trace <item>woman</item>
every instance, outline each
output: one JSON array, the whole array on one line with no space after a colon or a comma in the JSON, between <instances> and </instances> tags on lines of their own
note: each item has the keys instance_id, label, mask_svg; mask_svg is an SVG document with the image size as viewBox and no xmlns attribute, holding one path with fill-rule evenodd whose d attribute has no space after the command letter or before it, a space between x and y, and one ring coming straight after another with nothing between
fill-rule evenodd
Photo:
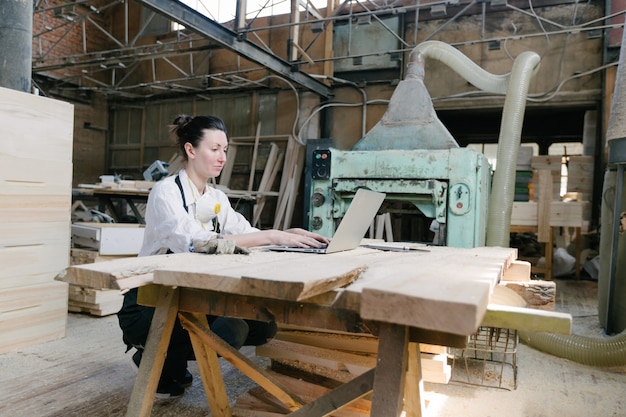
<instances>
[{"instance_id":1,"label":"woman","mask_svg":"<svg viewBox=\"0 0 626 417\"><path fill-rule=\"evenodd\" d=\"M226 195L221 191L209 186L207 181L219 175L226 161L226 153L228 146L226 127L220 118L213 116L192 116L181 115L174 120L172 131L176 136L180 151L186 161L185 167L178 174L165 178L154 186L149 196L146 211L146 225L143 244L139 256L145 256L168 253L194 252L199 247L205 247L216 239L230 240L237 247L249 247L267 245L284 245L304 247L320 247L330 242L326 237L297 228L284 231L274 230L260 230L254 227L240 214L232 208ZM187 361L194 358L189 336L177 320L175 325L157 390L157 396L163 398L177 397L184 393L184 387L191 385L192 377L187 370ZM208 316L211 330L236 349L244 345L258 345L268 342L276 333L276 323ZM138 366L155 309L137 305L137 289L126 292L122 308L118 314L119 323L123 333L123 339L130 350L134 346L137 350L133 356L134 363Z\"/></svg>"}]
</instances>

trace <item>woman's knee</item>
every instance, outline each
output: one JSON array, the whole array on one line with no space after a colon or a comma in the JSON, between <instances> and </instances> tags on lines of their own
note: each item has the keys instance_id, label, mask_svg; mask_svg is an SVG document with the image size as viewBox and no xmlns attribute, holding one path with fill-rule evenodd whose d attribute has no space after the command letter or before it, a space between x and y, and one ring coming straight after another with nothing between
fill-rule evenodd
<instances>
[{"instance_id":1,"label":"woman's knee","mask_svg":"<svg viewBox=\"0 0 626 417\"><path fill-rule=\"evenodd\" d=\"M245 320L225 317L217 317L212 323L210 327L212 332L219 336L231 346L236 349L240 349L248 339L249 327Z\"/></svg>"}]
</instances>

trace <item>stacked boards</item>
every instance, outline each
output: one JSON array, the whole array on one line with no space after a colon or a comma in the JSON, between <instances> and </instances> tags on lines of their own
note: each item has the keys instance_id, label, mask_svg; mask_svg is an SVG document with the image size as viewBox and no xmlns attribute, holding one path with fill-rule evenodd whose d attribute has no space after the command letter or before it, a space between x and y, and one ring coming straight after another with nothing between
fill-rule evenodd
<instances>
[{"instance_id":1,"label":"stacked boards","mask_svg":"<svg viewBox=\"0 0 626 417\"><path fill-rule=\"evenodd\" d=\"M74 109L72 104L8 89L0 88L0 216L0 292L0 353L66 336L68 285L54 280L55 276L69 265Z\"/></svg>"},{"instance_id":2,"label":"stacked boards","mask_svg":"<svg viewBox=\"0 0 626 417\"><path fill-rule=\"evenodd\" d=\"M117 224L77 222L72 225L72 236L71 265L81 265L112 260L120 258L136 257L141 247L145 226L140 224ZM116 314L121 308L123 301L122 293L118 289L102 288L90 288L70 283L68 307L70 312L85 313L97 316Z\"/></svg>"}]
</instances>

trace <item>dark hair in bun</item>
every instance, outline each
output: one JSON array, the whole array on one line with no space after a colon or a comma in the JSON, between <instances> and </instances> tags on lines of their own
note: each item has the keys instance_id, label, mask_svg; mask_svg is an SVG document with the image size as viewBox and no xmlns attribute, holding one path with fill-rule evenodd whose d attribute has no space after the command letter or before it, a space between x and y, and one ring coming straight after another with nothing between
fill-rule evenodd
<instances>
[{"instance_id":1,"label":"dark hair in bun","mask_svg":"<svg viewBox=\"0 0 626 417\"><path fill-rule=\"evenodd\" d=\"M226 135L227 131L224 121L218 117L213 115L201 116L192 116L181 114L175 118L171 127L171 133L176 135L177 143L184 158L187 159L187 155L184 147L185 143L191 143L192 147L197 147L203 136L205 130L216 130L223 131Z\"/></svg>"}]
</instances>

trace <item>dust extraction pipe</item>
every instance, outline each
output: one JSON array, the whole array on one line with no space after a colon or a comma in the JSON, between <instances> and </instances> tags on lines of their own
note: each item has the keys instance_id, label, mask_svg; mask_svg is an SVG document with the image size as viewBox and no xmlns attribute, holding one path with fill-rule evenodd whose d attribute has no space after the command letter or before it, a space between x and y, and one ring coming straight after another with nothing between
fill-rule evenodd
<instances>
[{"instance_id":1,"label":"dust extraction pipe","mask_svg":"<svg viewBox=\"0 0 626 417\"><path fill-rule=\"evenodd\" d=\"M530 346L547 353L583 364L595 366L621 366L626 365L626 330L622 330L619 334L608 337L588 337L573 335L567 336L543 333L530 333L520 332L520 338ZM622 43L610 118L606 136L608 140L626 138L626 74L624 70L626 63L626 30L624 30ZM611 250L609 241L612 230L614 226L612 218L613 214L606 197L615 186L616 177L615 172L607 171L604 179L602 206L602 222L600 255L602 263L599 280L599 311L606 307L605 303L608 289L602 289L606 286L607 274L607 260ZM608 323L603 323L604 317L600 314L600 323L609 328ZM624 258L626 251L622 245L622 250L619 255Z\"/></svg>"},{"instance_id":2,"label":"dust extraction pipe","mask_svg":"<svg viewBox=\"0 0 626 417\"><path fill-rule=\"evenodd\" d=\"M520 333L520 338L528 344L539 350L580 363L595 366L621 366L626 365L626 330L622 330L619 334L610 337L596 338L572 335L568 336L549 334ZM611 234L614 226L613 216L608 195L614 192L616 177L615 171L608 170L605 175L603 188L600 255L601 259L601 267L598 285L599 301L599 313L606 308L606 298L611 295L606 283L611 249ZM624 29L611 112L606 136L607 140L620 139L626 137L626 74L624 70L626 63L626 31ZM612 327L608 322L616 317L605 317L600 313L600 324L605 326L607 330ZM624 261L626 254L626 247L622 244L621 251L618 256ZM614 200L621 197L614 195Z\"/></svg>"},{"instance_id":3,"label":"dust extraction pipe","mask_svg":"<svg viewBox=\"0 0 626 417\"><path fill-rule=\"evenodd\" d=\"M494 174L492 189L489 206L489 217L487 233L487 246L509 247L510 222L514 193L515 169L521 134L521 129L530 79L537 71L540 58L536 53L528 52L519 55L515 61L510 75L496 76L485 71L456 49L444 43L433 41L429 41L417 46L411 53L410 58L411 62L428 57L443 62L476 87L488 92L506 94L497 153L498 168ZM565 336L547 333L519 332L521 340L530 346L549 354L584 364L596 366L619 366L626 365L626 330L620 334L609 338L595 338L576 335ZM615 88L616 94L620 91L626 91L626 80L619 74ZM620 69L625 66L626 30L620 56ZM619 107L614 98L614 109Z\"/></svg>"},{"instance_id":4,"label":"dust extraction pipe","mask_svg":"<svg viewBox=\"0 0 626 417\"><path fill-rule=\"evenodd\" d=\"M455 48L440 41L427 41L415 47L409 57L409 62L418 61L421 57L436 59L447 65L474 86L484 91L499 94L506 94L497 152L498 168L494 174L489 206L486 242L487 246L495 246L508 247L510 240L510 221L514 197L516 160L521 141L521 131L530 80L538 70L540 58L535 52L524 52L515 59L511 73L503 75L494 75L484 70Z\"/></svg>"}]
</instances>

